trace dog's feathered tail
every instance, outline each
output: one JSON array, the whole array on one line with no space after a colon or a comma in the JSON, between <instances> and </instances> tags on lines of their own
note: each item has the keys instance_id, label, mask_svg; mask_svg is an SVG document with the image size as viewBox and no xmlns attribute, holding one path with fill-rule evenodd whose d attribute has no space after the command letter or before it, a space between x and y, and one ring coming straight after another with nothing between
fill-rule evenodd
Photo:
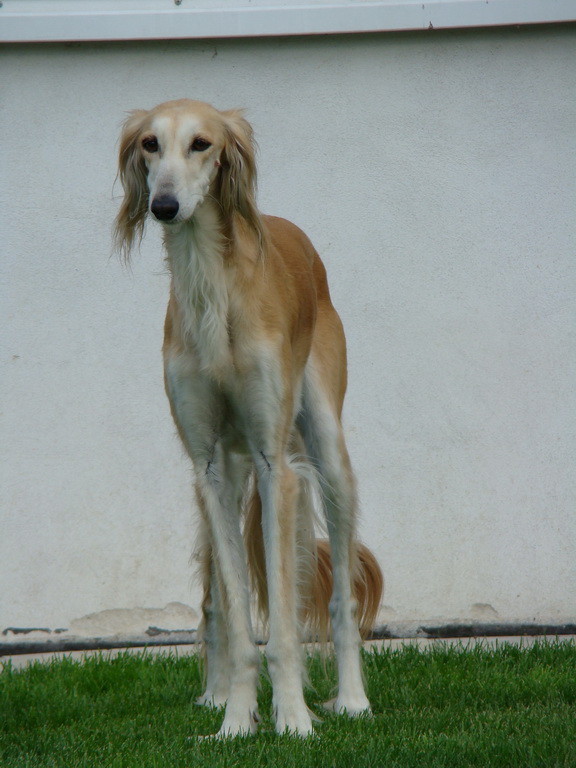
<instances>
[{"instance_id":1,"label":"dog's feathered tail","mask_svg":"<svg viewBox=\"0 0 576 768\"><path fill-rule=\"evenodd\" d=\"M307 481L301 477L299 520L297 532L297 581L299 589L301 622L303 626L303 639L314 640L326 643L330 637L330 616L329 607L333 586L332 566L329 540L314 537L314 521L309 498L303 498L311 492L306 487ZM362 542L356 541L352 549L352 585L353 595L357 603L357 615L360 633L363 638L368 637L373 630L383 594L384 586L383 574L373 553ZM259 614L265 622L268 615L268 598L264 542L262 524L262 508L260 498L254 483L248 494L245 512L244 537L252 588L257 597Z\"/></svg>"}]
</instances>

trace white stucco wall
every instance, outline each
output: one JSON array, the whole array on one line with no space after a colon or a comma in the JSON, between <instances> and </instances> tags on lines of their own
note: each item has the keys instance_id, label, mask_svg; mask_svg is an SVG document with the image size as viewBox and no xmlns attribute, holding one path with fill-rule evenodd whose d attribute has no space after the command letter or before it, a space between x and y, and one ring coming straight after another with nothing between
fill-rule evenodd
<instances>
[{"instance_id":1,"label":"white stucco wall","mask_svg":"<svg viewBox=\"0 0 576 768\"><path fill-rule=\"evenodd\" d=\"M345 423L362 499L361 533L379 557L385 573L387 617L398 620L461 619L483 615L478 604L489 604L502 620L559 620L576 616L576 472L575 218L576 188L576 28L535 27L530 29L254 40L7 46L0 50L1 219L0 625L65 627L84 614L105 609L164 606L173 600L198 606L188 561L193 544L191 471L177 440L163 391L160 350L167 287L157 229L151 226L130 275L111 255L110 231L121 189L114 183L118 128L126 111L184 95L207 100L222 108L245 106L260 144L260 206L295 221L310 234L329 270L333 297L347 328L350 376Z\"/></svg>"}]
</instances>

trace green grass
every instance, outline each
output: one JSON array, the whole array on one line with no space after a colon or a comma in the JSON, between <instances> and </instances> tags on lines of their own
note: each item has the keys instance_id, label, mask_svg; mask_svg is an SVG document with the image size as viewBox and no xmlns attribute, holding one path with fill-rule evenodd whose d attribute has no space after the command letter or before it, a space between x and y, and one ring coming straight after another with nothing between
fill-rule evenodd
<instances>
[{"instance_id":1,"label":"green grass","mask_svg":"<svg viewBox=\"0 0 576 768\"><path fill-rule=\"evenodd\" d=\"M324 720L317 728L317 737L305 740L275 735L269 716L271 695L269 683L263 678L259 707L264 720L258 736L227 740L201 740L195 737L216 731L223 713L198 707L191 703L201 691L201 674L196 658L123 654L112 660L100 655L81 662L68 660L36 665L17 671L7 667L0 675L0 767L147 768L266 766L309 768L449 767L466 768L470 766L517 768L576 766L576 646L572 643L542 643L526 648L503 645L493 650L479 647L469 650L445 646L424 652L411 647L365 653L365 674L375 717L354 719L322 713L321 702L333 695L334 671L330 661L326 675L317 656L309 661L312 689L307 692L308 703Z\"/></svg>"}]
</instances>

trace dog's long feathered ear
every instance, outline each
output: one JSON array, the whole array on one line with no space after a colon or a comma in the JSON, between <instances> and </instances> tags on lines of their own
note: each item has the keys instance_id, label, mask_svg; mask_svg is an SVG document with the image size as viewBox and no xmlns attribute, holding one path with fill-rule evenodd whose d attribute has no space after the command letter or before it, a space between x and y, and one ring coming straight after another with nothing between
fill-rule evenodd
<instances>
[{"instance_id":1,"label":"dog's long feathered ear","mask_svg":"<svg viewBox=\"0 0 576 768\"><path fill-rule=\"evenodd\" d=\"M118 172L124 191L124 198L115 221L114 232L114 244L117 251L128 261L135 241L139 242L142 238L148 206L148 198L147 175L145 163L139 151L138 140L142 127L143 119L148 113L144 110L134 110L128 117L124 123L120 143Z\"/></svg>"},{"instance_id":2,"label":"dog's long feathered ear","mask_svg":"<svg viewBox=\"0 0 576 768\"><path fill-rule=\"evenodd\" d=\"M261 249L266 244L262 220L256 205L256 148L252 128L243 116L241 110L229 110L222 113L226 121L227 140L221 158L221 172L220 201L225 218L231 217L235 213L239 213L256 233Z\"/></svg>"}]
</instances>

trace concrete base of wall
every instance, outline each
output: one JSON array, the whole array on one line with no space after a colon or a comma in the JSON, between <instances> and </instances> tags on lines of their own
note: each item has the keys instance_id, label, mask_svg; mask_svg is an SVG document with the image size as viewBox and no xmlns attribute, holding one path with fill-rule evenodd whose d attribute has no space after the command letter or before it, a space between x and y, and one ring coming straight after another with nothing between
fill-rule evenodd
<instances>
[{"instance_id":1,"label":"concrete base of wall","mask_svg":"<svg viewBox=\"0 0 576 768\"><path fill-rule=\"evenodd\" d=\"M63 630L30 630L10 628L3 633L7 639L0 641L0 657L28 655L122 650L199 646L199 639L196 629L171 630L150 626L143 634L119 634L107 636L80 637ZM513 623L471 624L439 624L415 622L406 622L393 625L384 625L376 628L367 641L402 640L453 640L508 638L543 638L552 639L576 636L576 621L557 624ZM259 633L257 642L264 645L265 639L263 633Z\"/></svg>"}]
</instances>

